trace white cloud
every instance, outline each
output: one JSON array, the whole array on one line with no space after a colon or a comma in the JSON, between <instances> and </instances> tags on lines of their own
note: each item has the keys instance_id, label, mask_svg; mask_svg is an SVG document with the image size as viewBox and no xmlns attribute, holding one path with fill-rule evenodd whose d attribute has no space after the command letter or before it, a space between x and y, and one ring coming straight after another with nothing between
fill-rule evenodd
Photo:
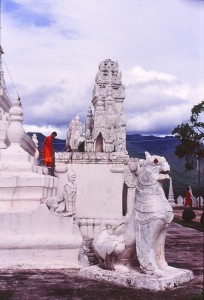
<instances>
[{"instance_id":1,"label":"white cloud","mask_svg":"<svg viewBox=\"0 0 204 300\"><path fill-rule=\"evenodd\" d=\"M52 132L57 131L57 138L62 139L66 139L67 131L67 127L58 127L57 130L55 126L47 125L49 126L44 126L28 125L24 125L24 128L26 132L31 132L35 133L36 132L40 132L44 135L47 136L51 134Z\"/></svg>"},{"instance_id":2,"label":"white cloud","mask_svg":"<svg viewBox=\"0 0 204 300\"><path fill-rule=\"evenodd\" d=\"M203 85L199 85L194 86L187 82L180 82L176 77L169 74L161 73L154 70L144 70L141 66L137 66L126 72L125 77L127 76L127 80L126 97L125 107L128 116L127 129L132 132L145 133L153 133L166 134L171 133L174 128L180 123L189 120L191 108L196 104L202 101L204 92L204 88Z\"/></svg>"},{"instance_id":3,"label":"white cloud","mask_svg":"<svg viewBox=\"0 0 204 300\"><path fill-rule=\"evenodd\" d=\"M22 5L21 10L12 9L11 0L4 0L7 7L2 14L2 41L5 52L4 58L9 68L22 100L26 125L39 125L40 131L48 127L61 130L62 134L68 123L78 112L84 120L88 106L91 102L92 90L99 62L107 58L118 60L120 69L123 75L123 81L126 86L126 99L124 104L128 119L128 130L144 133L152 132L171 131L176 125L189 118L191 108L203 99L203 88L201 84L203 80L202 66L203 58L203 21L201 17L204 10L204 5L188 5L186 1L176 1L166 0L165 3L143 0L127 0L124 6L124 1L118 0L85 0L71 0L67 1L51 0L15 0L15 3ZM16 91L9 89L9 94L14 97ZM7 74L6 79L9 87L11 80Z\"/></svg>"},{"instance_id":4,"label":"white cloud","mask_svg":"<svg viewBox=\"0 0 204 300\"><path fill-rule=\"evenodd\" d=\"M159 81L163 81L170 82L175 81L175 76L173 76L173 75L155 71L153 70L146 70L140 66L134 66L132 69L126 72L125 77L127 84L142 83L144 83L159 80Z\"/></svg>"}]
</instances>

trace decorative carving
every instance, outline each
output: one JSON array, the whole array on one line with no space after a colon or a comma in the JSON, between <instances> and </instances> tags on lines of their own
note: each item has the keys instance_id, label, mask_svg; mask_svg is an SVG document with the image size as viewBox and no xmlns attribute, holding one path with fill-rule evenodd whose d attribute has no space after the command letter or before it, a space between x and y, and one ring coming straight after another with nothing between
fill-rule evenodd
<instances>
[{"instance_id":1,"label":"decorative carving","mask_svg":"<svg viewBox=\"0 0 204 300\"><path fill-rule=\"evenodd\" d=\"M21 143L23 139L25 132L22 125L23 117L23 111L21 103L20 98L16 98L18 99L15 99L11 108L9 112L9 119L10 123L9 127L7 131L7 135L9 140L11 144L17 144L20 146Z\"/></svg>"},{"instance_id":2,"label":"decorative carving","mask_svg":"<svg viewBox=\"0 0 204 300\"><path fill-rule=\"evenodd\" d=\"M64 189L61 198L57 197L48 197L46 200L46 204L52 213L56 215L61 215L65 217L70 217L76 214L76 205L75 207L76 199L77 188L76 179L76 175L74 170L70 170L67 174L67 180L68 178L67 184L64 185ZM60 205L64 201L63 210Z\"/></svg>"},{"instance_id":3,"label":"decorative carving","mask_svg":"<svg viewBox=\"0 0 204 300\"><path fill-rule=\"evenodd\" d=\"M120 162L113 162L111 168L111 172L114 173L123 173L124 171L124 164Z\"/></svg>"},{"instance_id":4,"label":"decorative carving","mask_svg":"<svg viewBox=\"0 0 204 300\"><path fill-rule=\"evenodd\" d=\"M108 225L107 227L101 230L93 242L93 248L96 255L99 260L99 266L104 269L115 270L122 272L128 272L132 265L132 259L136 251L135 244L135 231L134 218L132 215L131 218L120 223L119 225L115 226Z\"/></svg>"},{"instance_id":5,"label":"decorative carving","mask_svg":"<svg viewBox=\"0 0 204 300\"><path fill-rule=\"evenodd\" d=\"M67 161L71 160L72 154L73 153L63 152L57 152L59 153L55 153L55 160L58 161Z\"/></svg>"},{"instance_id":6,"label":"decorative carving","mask_svg":"<svg viewBox=\"0 0 204 300\"><path fill-rule=\"evenodd\" d=\"M131 172L129 168L125 169L123 173L124 181L124 182L127 186L128 187L133 188L131 187L136 187L136 177L135 173Z\"/></svg>"},{"instance_id":7,"label":"decorative carving","mask_svg":"<svg viewBox=\"0 0 204 300\"><path fill-rule=\"evenodd\" d=\"M71 149L71 151L78 151L78 149L81 143L83 143L85 139L83 136L82 122L81 124L79 115L77 115L70 123L68 129L67 138L66 142L67 150Z\"/></svg>"},{"instance_id":8,"label":"decorative carving","mask_svg":"<svg viewBox=\"0 0 204 300\"><path fill-rule=\"evenodd\" d=\"M94 240L93 244L95 253L99 259L99 265L103 268L124 272L128 272L131 268L135 251L136 251L142 272L159 276L165 276L167 270L177 270L169 267L165 259L164 250L164 246L167 227L173 218L173 211L166 197L162 188L162 181L170 178L166 173L171 169L164 157L156 156L152 156L146 151L146 160L132 162L130 160L129 165L133 171L138 175L135 196L135 207L131 216L126 221L122 222L118 225L103 229ZM125 179L130 187L134 185L129 178L130 172Z\"/></svg>"},{"instance_id":9,"label":"decorative carving","mask_svg":"<svg viewBox=\"0 0 204 300\"><path fill-rule=\"evenodd\" d=\"M125 87L122 83L122 73L119 71L118 62L107 59L99 64L99 69L95 79L95 83L92 95L93 95L92 103L94 107L94 117L90 106L88 109L85 127L85 133L83 137L82 126L78 115L69 125L66 143L67 151L77 152L79 148L81 153L83 146L86 152L103 152L110 153L115 152L127 154L126 147L126 117L123 111L123 102L125 98ZM80 147L83 142L85 143Z\"/></svg>"},{"instance_id":10,"label":"decorative carving","mask_svg":"<svg viewBox=\"0 0 204 300\"><path fill-rule=\"evenodd\" d=\"M48 208L49 208L51 213L55 215L60 215L63 213L58 211L59 207L59 204L64 201L62 200L64 199L59 199L59 198L55 196L56 197L48 197L46 200L46 204Z\"/></svg>"},{"instance_id":11,"label":"decorative carving","mask_svg":"<svg viewBox=\"0 0 204 300\"><path fill-rule=\"evenodd\" d=\"M36 146L35 157L36 163L39 157L38 144L38 142L37 135L35 133L32 135L32 139Z\"/></svg>"},{"instance_id":12,"label":"decorative carving","mask_svg":"<svg viewBox=\"0 0 204 300\"><path fill-rule=\"evenodd\" d=\"M64 186L64 190L63 197L65 201L65 207L66 213L65 211L64 216L72 216L76 214L76 206L75 208L76 198L77 189L76 180L76 175L74 171L75 170L72 170L68 172L68 183Z\"/></svg>"},{"instance_id":13,"label":"decorative carving","mask_svg":"<svg viewBox=\"0 0 204 300\"><path fill-rule=\"evenodd\" d=\"M99 68L98 74L97 74L93 92L93 98L92 102L95 108L94 119L93 135L94 143L94 151L113 152L121 152L126 153L126 120L122 105L125 97L124 92L124 87L122 84L122 75L120 71L119 73L118 63L108 59L100 63Z\"/></svg>"}]
</instances>

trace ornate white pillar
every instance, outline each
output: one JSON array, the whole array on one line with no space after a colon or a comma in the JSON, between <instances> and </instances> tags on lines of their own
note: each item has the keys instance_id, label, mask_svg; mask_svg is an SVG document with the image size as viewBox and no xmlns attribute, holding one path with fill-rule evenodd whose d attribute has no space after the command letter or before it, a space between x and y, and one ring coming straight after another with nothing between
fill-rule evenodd
<instances>
[{"instance_id":1,"label":"ornate white pillar","mask_svg":"<svg viewBox=\"0 0 204 300\"><path fill-rule=\"evenodd\" d=\"M174 198L173 188L172 183L172 179L170 176L170 182L169 189L168 200L171 206L173 207L177 206L176 205Z\"/></svg>"}]
</instances>

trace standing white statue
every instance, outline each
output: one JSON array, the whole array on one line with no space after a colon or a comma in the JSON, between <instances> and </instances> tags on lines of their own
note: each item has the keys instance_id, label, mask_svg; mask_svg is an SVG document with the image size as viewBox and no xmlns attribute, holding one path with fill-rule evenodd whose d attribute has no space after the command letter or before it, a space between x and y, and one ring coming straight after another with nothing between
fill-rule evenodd
<instances>
[{"instance_id":1,"label":"standing white statue","mask_svg":"<svg viewBox=\"0 0 204 300\"><path fill-rule=\"evenodd\" d=\"M67 216L75 215L76 211L76 205L75 207L76 201L76 196L77 188L76 179L76 175L74 171L72 170L68 173L67 178L68 176L68 182L64 187L64 191L63 196L65 203L65 213L62 215Z\"/></svg>"},{"instance_id":2,"label":"standing white statue","mask_svg":"<svg viewBox=\"0 0 204 300\"><path fill-rule=\"evenodd\" d=\"M78 114L74 119L70 122L68 130L66 144L67 150L69 150L69 148L73 151L78 151L79 146L82 144L85 139L83 136L83 132L82 123L80 122L80 118Z\"/></svg>"}]
</instances>

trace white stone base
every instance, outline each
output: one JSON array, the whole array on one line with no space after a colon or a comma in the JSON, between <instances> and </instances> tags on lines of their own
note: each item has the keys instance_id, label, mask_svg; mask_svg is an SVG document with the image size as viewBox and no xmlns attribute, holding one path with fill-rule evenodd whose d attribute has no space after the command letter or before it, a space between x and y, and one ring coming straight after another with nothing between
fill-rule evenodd
<instances>
[{"instance_id":1,"label":"white stone base","mask_svg":"<svg viewBox=\"0 0 204 300\"><path fill-rule=\"evenodd\" d=\"M53 215L49 210L45 204L41 204L35 212L26 213L20 212L8 212L0 213L0 268L4 268L41 269L50 268L54 269L61 268L80 268L78 260L79 250L82 244L82 237L79 230L78 225L74 222L73 217L66 217Z\"/></svg>"},{"instance_id":2,"label":"white stone base","mask_svg":"<svg viewBox=\"0 0 204 300\"><path fill-rule=\"evenodd\" d=\"M12 269L10 270L17 269L58 269L80 269L81 267L78 261L78 255L79 249L55 249L45 248L43 249L19 249L0 251L1 255L0 264L0 269Z\"/></svg>"},{"instance_id":3,"label":"white stone base","mask_svg":"<svg viewBox=\"0 0 204 300\"><path fill-rule=\"evenodd\" d=\"M162 291L166 289L170 289L189 281L194 278L193 272L189 270L182 269L178 269L171 271L167 271L165 277L161 277L159 278L153 275L142 274L138 268L131 272L125 273L121 273L114 271L104 270L96 266L90 266L92 267L83 268L79 271L79 275L88 278L98 280L102 280L117 284L122 286L135 288L136 289L146 289L156 291Z\"/></svg>"},{"instance_id":4,"label":"white stone base","mask_svg":"<svg viewBox=\"0 0 204 300\"><path fill-rule=\"evenodd\" d=\"M35 211L39 207L40 203L48 197L56 195L56 191L58 182L58 179L52 176L48 176L40 174L29 172L21 174L22 173L4 173L0 174L0 212L10 212L8 211L24 212Z\"/></svg>"}]
</instances>

